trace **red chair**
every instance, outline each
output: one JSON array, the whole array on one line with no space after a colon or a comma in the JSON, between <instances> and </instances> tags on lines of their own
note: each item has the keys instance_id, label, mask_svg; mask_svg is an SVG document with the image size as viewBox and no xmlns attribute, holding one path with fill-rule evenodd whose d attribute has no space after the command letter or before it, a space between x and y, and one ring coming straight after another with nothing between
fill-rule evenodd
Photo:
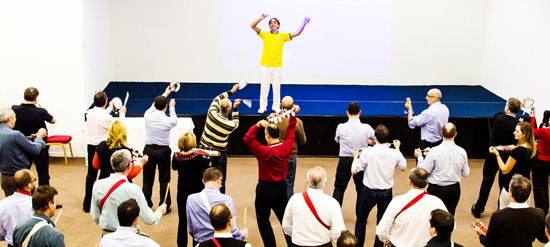
<instances>
[{"instance_id":1,"label":"red chair","mask_svg":"<svg viewBox=\"0 0 550 247\"><path fill-rule=\"evenodd\" d=\"M71 156L72 160L74 158L71 144L72 136L66 135L55 135L51 136L48 136L46 140L48 146L53 145L62 145L64 154L66 166L68 166L67 156L65 147L64 145L68 144L70 148Z\"/></svg>"}]
</instances>

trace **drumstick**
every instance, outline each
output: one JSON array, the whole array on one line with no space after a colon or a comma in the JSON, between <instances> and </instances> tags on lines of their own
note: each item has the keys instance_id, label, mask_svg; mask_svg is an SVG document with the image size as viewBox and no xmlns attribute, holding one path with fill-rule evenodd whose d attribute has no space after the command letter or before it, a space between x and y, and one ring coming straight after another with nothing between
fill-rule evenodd
<instances>
[{"instance_id":1,"label":"drumstick","mask_svg":"<svg viewBox=\"0 0 550 247\"><path fill-rule=\"evenodd\" d=\"M56 225L59 218L63 210L64 209L61 209L55 221L54 220L54 225Z\"/></svg>"},{"instance_id":2,"label":"drumstick","mask_svg":"<svg viewBox=\"0 0 550 247\"><path fill-rule=\"evenodd\" d=\"M164 204L166 204L166 199L167 201L168 194L170 190L170 183L168 183L167 188L167 189L164 200Z\"/></svg>"},{"instance_id":3,"label":"drumstick","mask_svg":"<svg viewBox=\"0 0 550 247\"><path fill-rule=\"evenodd\" d=\"M247 207L245 207L244 210L244 227L242 228L246 228L247 220Z\"/></svg>"}]
</instances>

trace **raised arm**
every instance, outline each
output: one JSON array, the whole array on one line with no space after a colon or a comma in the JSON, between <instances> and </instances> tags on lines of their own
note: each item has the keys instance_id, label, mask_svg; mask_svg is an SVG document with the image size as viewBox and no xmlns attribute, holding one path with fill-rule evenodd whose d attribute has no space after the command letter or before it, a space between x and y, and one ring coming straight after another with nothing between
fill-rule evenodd
<instances>
[{"instance_id":1,"label":"raised arm","mask_svg":"<svg viewBox=\"0 0 550 247\"><path fill-rule=\"evenodd\" d=\"M505 164L504 162L500 155L498 151L495 147L490 147L489 150L490 153L495 155L498 163L499 167L503 174L507 174L512 170L515 165L516 161L511 155L509 156L507 161Z\"/></svg>"},{"instance_id":2,"label":"raised arm","mask_svg":"<svg viewBox=\"0 0 550 247\"><path fill-rule=\"evenodd\" d=\"M291 33L290 36L292 38L301 34L301 33L304 29L307 24L309 23L310 19L309 17L305 17L303 22L299 29L295 32Z\"/></svg>"},{"instance_id":3,"label":"raised arm","mask_svg":"<svg viewBox=\"0 0 550 247\"><path fill-rule=\"evenodd\" d=\"M257 27L258 23L263 20L268 16L270 15L263 13L258 19L254 20L250 27L255 31L257 32L255 33L259 33L260 32L260 28Z\"/></svg>"}]
</instances>

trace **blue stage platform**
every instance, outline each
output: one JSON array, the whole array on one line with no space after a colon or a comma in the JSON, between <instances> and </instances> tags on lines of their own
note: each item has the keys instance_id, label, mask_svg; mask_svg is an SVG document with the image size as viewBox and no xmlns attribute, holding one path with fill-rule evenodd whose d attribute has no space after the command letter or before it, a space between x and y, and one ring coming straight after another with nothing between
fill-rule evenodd
<instances>
[{"instance_id":1,"label":"blue stage platform","mask_svg":"<svg viewBox=\"0 0 550 247\"><path fill-rule=\"evenodd\" d=\"M495 112L503 111L506 101L481 86L443 86L439 85L425 86L377 86L355 85L281 85L281 97L288 95L292 96L297 104L301 106L301 116L345 116L347 104L354 101L361 105L362 116L406 116L404 106L405 99L410 96L414 109L417 114L428 107L425 97L428 90L435 87L440 89L443 94L442 102L449 108L451 117L492 117ZM208 108L214 97L223 92L232 88L233 83L181 83L181 90L175 94L176 103L176 111L178 115L205 115ZM130 96L127 106L128 116L141 116L151 105L155 96L162 94L169 83L165 82L111 82L104 90L110 98L119 97L124 100L125 95L128 91ZM260 84L249 84L248 86L232 95L229 99L250 99L253 107L249 108L243 104L238 108L241 115L257 115L259 104L258 100L260 88ZM271 92L269 98L269 109L271 108Z\"/></svg>"}]
</instances>

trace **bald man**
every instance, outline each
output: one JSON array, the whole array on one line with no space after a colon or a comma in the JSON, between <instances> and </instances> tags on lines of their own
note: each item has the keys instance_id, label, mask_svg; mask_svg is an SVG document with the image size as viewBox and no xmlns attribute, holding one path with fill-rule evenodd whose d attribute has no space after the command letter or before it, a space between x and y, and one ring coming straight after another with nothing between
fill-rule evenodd
<instances>
[{"instance_id":1,"label":"bald man","mask_svg":"<svg viewBox=\"0 0 550 247\"><path fill-rule=\"evenodd\" d=\"M288 163L288 168L286 180L287 186L287 197L290 198L294 193L294 185L296 170L298 145L305 145L307 140L302 122L298 117L297 120L295 135L295 139L291 157ZM289 119L287 118L276 124L279 129L279 138L281 142L284 142L286 134ZM293 98L290 96L285 96L282 101L281 107L286 111L290 110L294 107ZM271 116L276 115L273 112Z\"/></svg>"},{"instance_id":2,"label":"bald man","mask_svg":"<svg viewBox=\"0 0 550 247\"><path fill-rule=\"evenodd\" d=\"M241 102L240 98L235 100L232 113L231 112L232 104L228 97L235 93L239 87L239 84L235 84L232 89L221 94L214 98L207 113L207 117L199 146L200 148L213 150L221 152L218 157L212 157L211 163L212 161L211 167L215 167L222 171L223 177L222 186L219 191L225 195L226 168L227 164L227 152L228 137L239 125L239 115L237 107ZM228 116L231 113L231 118Z\"/></svg>"},{"instance_id":3,"label":"bald man","mask_svg":"<svg viewBox=\"0 0 550 247\"><path fill-rule=\"evenodd\" d=\"M36 189L35 183L36 179L33 173L27 169L18 170L14 175L14 180L17 187L17 192L0 201L0 240L3 240L7 242L8 246L13 246L13 232L17 224L31 218L33 214L31 193Z\"/></svg>"},{"instance_id":4,"label":"bald man","mask_svg":"<svg viewBox=\"0 0 550 247\"><path fill-rule=\"evenodd\" d=\"M444 124L448 122L449 114L448 108L440 102L442 95L441 90L434 88L428 91L426 98L429 107L419 115L415 116L410 99L406 100L405 107L408 111L408 115L407 119L409 127L413 129L417 127L421 127L421 140L420 149L424 149L428 147L434 147L442 143L442 139L441 130Z\"/></svg>"},{"instance_id":5,"label":"bald man","mask_svg":"<svg viewBox=\"0 0 550 247\"><path fill-rule=\"evenodd\" d=\"M426 170L429 174L429 185L427 191L430 194L439 197L444 203L450 214L454 215L461 194L460 185L461 176L468 176L470 172L467 155L466 151L462 148L455 144L454 140L457 134L456 128L454 124L450 122L444 125L441 132L443 139L442 144L432 148L424 160L420 149L415 149L415 155L418 159L417 166Z\"/></svg>"}]
</instances>

